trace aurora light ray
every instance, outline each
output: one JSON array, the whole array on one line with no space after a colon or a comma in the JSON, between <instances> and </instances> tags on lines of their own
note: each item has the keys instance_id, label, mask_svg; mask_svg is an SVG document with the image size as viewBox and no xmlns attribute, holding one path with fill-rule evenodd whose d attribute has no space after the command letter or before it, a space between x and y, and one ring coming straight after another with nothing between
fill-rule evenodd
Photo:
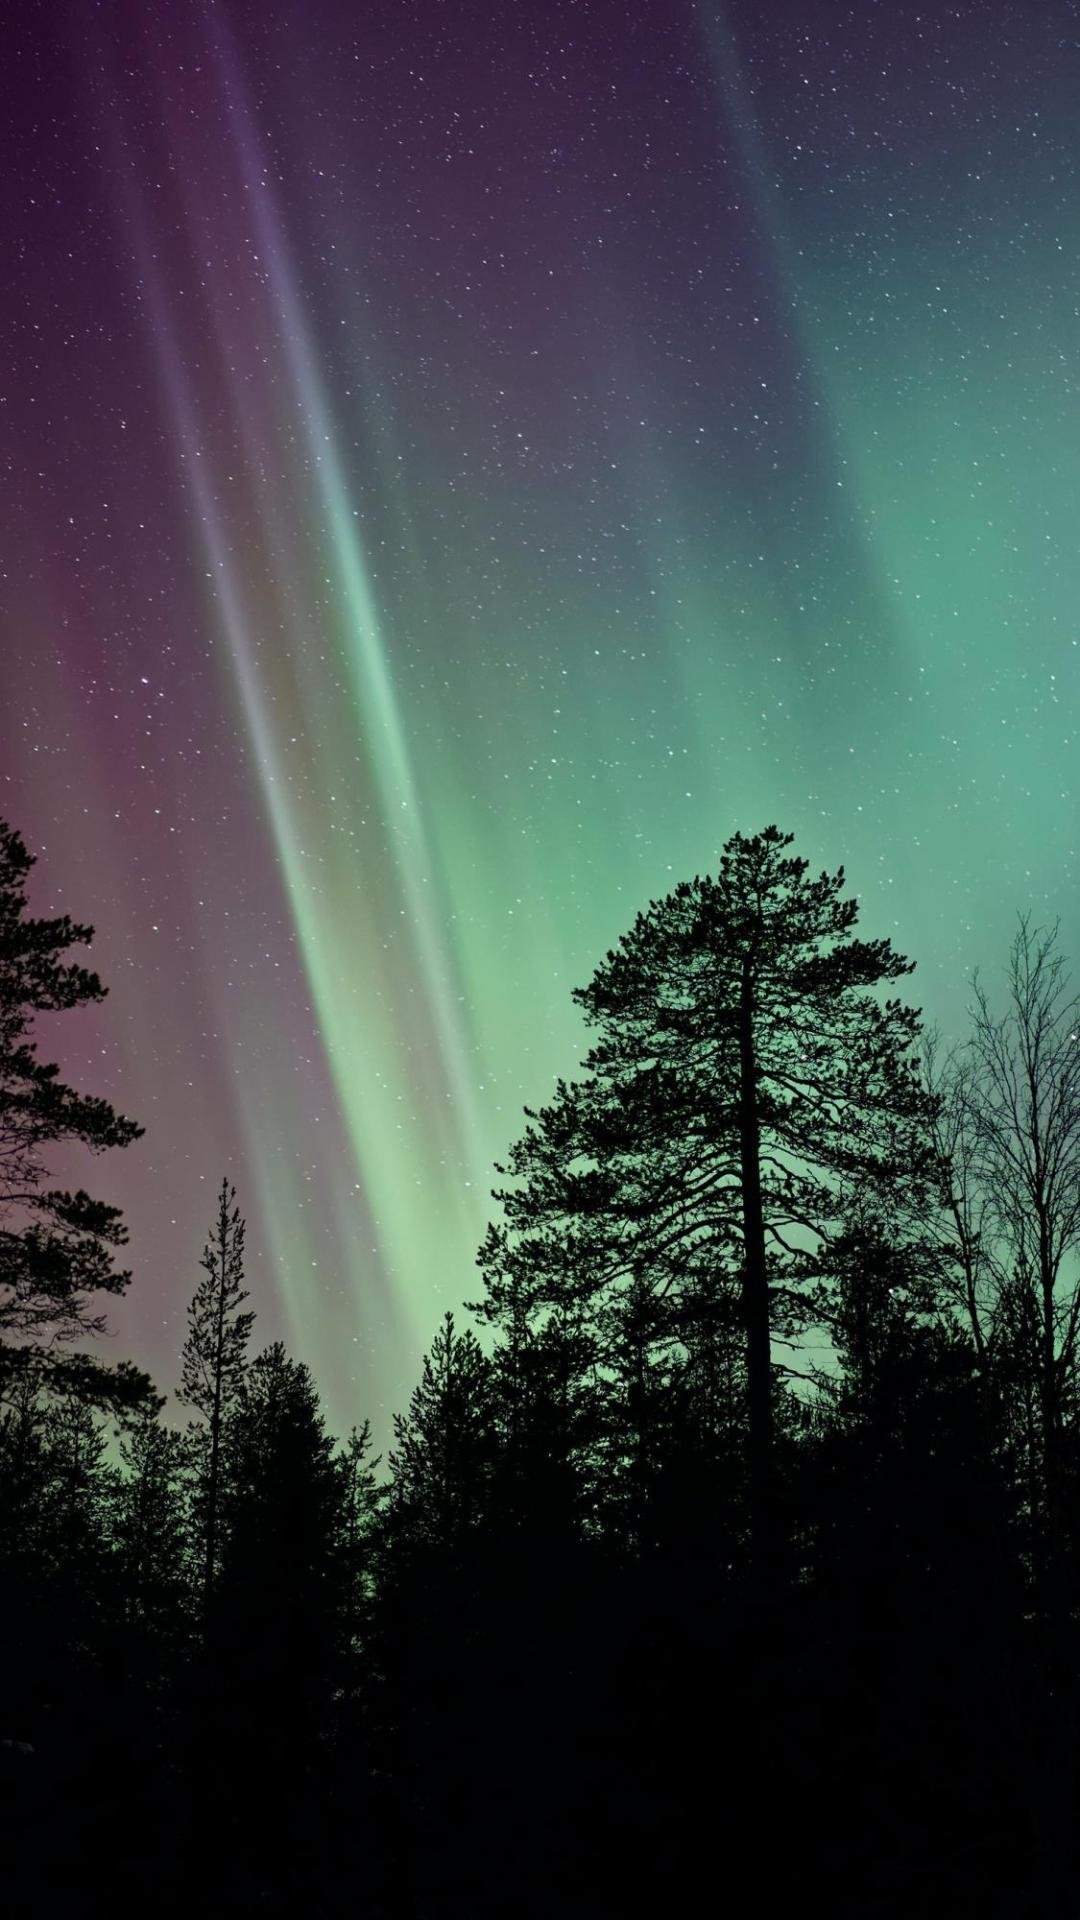
<instances>
[{"instance_id":1,"label":"aurora light ray","mask_svg":"<svg viewBox=\"0 0 1080 1920\"><path fill-rule=\"evenodd\" d=\"M260 625L230 550L228 529L211 481L197 411L149 243L144 212L132 210L168 401L227 651L253 744L260 786L358 1178L334 1182L337 1243L355 1258L368 1312L372 1284L392 1322L399 1320L409 1300L386 1277L421 1268L431 1245L422 1225L417 1235L416 1191L425 1191L443 1219L468 1204L469 1174L478 1157L468 1140L472 1101L458 1021L438 973L447 971L422 888L429 876L416 795L377 628L377 615L358 542L349 522L345 488L327 414L273 219L263 209L257 226L275 261L272 283L313 465L320 473L319 496L326 508L346 615L357 738L368 742L397 863L389 883L400 877L431 1003L430 1031L439 1051L424 1047L425 1103L410 1142L387 1109L403 1071L390 1022L369 1024L359 1039L342 1007L347 961L366 951L368 983L379 971L369 926L359 927L342 898L314 884L302 823L289 796L289 768L253 637ZM255 1113L241 1104L239 1111L256 1177L260 1215L266 1220L294 1340L310 1341L320 1305L305 1273L306 1259L295 1269L287 1223L298 1195L265 1174ZM241 404L246 445L264 520L263 551L280 580L275 600L298 603L297 571L282 548L287 515L260 473L250 406ZM324 757L321 773L330 795L351 778L342 751ZM311 646L311 630L293 616L293 642L300 652ZM436 1070L440 1050L457 1068L448 1085ZM338 873L339 885L359 891L364 875ZM465 1231L478 1238L479 1216L470 1209ZM400 810L407 810L416 827L401 826ZM225 361L218 303L219 352Z\"/></svg>"},{"instance_id":2,"label":"aurora light ray","mask_svg":"<svg viewBox=\"0 0 1080 1920\"><path fill-rule=\"evenodd\" d=\"M261 679L252 655L249 615L243 604L242 588L229 552L226 533L203 460L195 423L195 407L171 330L165 299L147 246L140 247L140 267L151 296L151 306L165 386L203 549L215 587L213 598L255 748L261 787L318 1006L327 1008L334 1000L317 941L303 937L310 920L305 918L306 876L304 856L285 797L284 770ZM257 1181L260 1211L270 1224L269 1244L284 1256L293 1236L285 1229L290 1210L295 1214L297 1193L282 1192L279 1178L263 1178L265 1160L258 1150L257 1121L248 1101L241 1096L237 1113L251 1146L250 1161ZM297 1292L297 1277L287 1256L277 1261L277 1278L288 1311L292 1335L310 1339L313 1301L309 1287ZM386 1253L375 1245L375 1269L377 1276ZM368 1231L379 1231L368 1221Z\"/></svg>"},{"instance_id":3,"label":"aurora light ray","mask_svg":"<svg viewBox=\"0 0 1080 1920\"><path fill-rule=\"evenodd\" d=\"M461 983L435 920L429 891L433 876L421 798L413 773L368 569L356 528L333 420L300 308L281 221L259 160L258 146L235 56L226 48L220 24L217 39L223 93L235 130L237 150L255 227L270 263L271 288L296 389L318 492L330 532L330 548L343 609L344 654L350 673L356 725L370 755L413 928L447 1074L457 1168L474 1163L477 1134L472 1075L466 1060L468 1040L463 1027Z\"/></svg>"},{"instance_id":4,"label":"aurora light ray","mask_svg":"<svg viewBox=\"0 0 1080 1920\"><path fill-rule=\"evenodd\" d=\"M252 739L260 783L317 1006L324 1011L341 1004L341 991L327 964L332 957L328 943L321 941L299 821L287 802L287 773L267 685L252 644L260 623L245 601L244 583L231 553L226 522L217 502L197 425L197 408L171 326L166 299L146 241L145 220L136 211L132 224L144 237L139 249L143 282L150 291L153 329L185 477L195 509L193 518L214 584L212 598ZM236 1101L237 1118L249 1146L247 1164L294 1341L300 1351L321 1351L325 1368L340 1341L340 1301L327 1301L320 1286L313 1286L311 1269L318 1264L296 1233L305 1201L285 1163L268 1158L260 1117L265 1107L248 1068ZM385 1282L394 1262L388 1247L385 1201L402 1173L402 1154L382 1152L386 1133L364 1109L364 1080L351 1089L344 1140L336 1144L329 1128L325 1130L330 1153L348 1153L348 1140L369 1140L364 1173L384 1199L383 1226L374 1219L362 1181L343 1176L333 1183L337 1247L354 1265L362 1292L365 1320L386 1321L381 1338L406 1346L418 1336L405 1330L409 1297ZM379 1068L379 1028L369 1036L366 1051L377 1083L385 1083L393 1069L392 1051L385 1048ZM282 1111L281 1099L270 1101L271 1110ZM333 1319L320 1325L327 1310Z\"/></svg>"},{"instance_id":5,"label":"aurora light ray","mask_svg":"<svg viewBox=\"0 0 1080 1920\"><path fill-rule=\"evenodd\" d=\"M11 283L10 379L0 381L12 486L3 567L3 805L40 853L38 905L94 919L110 1001L64 1041L66 1069L147 1123L146 1139L106 1179L132 1220L135 1281L117 1339L169 1384L213 1184L227 1168L246 1207L259 1325L315 1364L336 1425L401 1404L441 1308L470 1296L492 1162L583 1049L571 992L646 900L713 862L728 833L778 819L814 863L846 863L866 924L918 958L915 993L954 1032L977 960L991 973L1018 907L1055 917L1074 954L1078 660L1074 51L1069 33L995 5L980 37L948 13L727 5L549 8L345 7L192 0L150 10L120 0L103 14L18 16L4 76L12 141L0 197Z\"/></svg>"}]
</instances>

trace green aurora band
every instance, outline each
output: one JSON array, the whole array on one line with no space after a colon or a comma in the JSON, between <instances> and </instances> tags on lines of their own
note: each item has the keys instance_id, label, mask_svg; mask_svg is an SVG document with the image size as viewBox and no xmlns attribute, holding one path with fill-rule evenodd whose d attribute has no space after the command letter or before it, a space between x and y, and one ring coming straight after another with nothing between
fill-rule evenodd
<instances>
[{"instance_id":1,"label":"green aurora band","mask_svg":"<svg viewBox=\"0 0 1080 1920\"><path fill-rule=\"evenodd\" d=\"M86 1072L149 1127L112 1186L131 1211L136 1285L118 1320L126 1343L168 1383L210 1193L226 1165L248 1213L260 1325L314 1364L337 1424L399 1405L440 1312L469 1296L496 1163L532 1105L579 1061L585 1040L569 996L646 900L713 863L726 836L778 820L814 864L846 864L870 934L887 934L920 962L914 990L932 1018L959 1032L974 966L998 967L1017 909L1056 918L1077 952L1075 780L1080 621L1076 136L1051 37L1033 30L1014 66L962 38L898 82L894 42L875 82L873 23L849 69L825 35L733 10L647 20L648 61L597 24L558 83L532 95L522 20L489 49L452 32L408 45L376 8L368 40L331 10L325 47L273 5L258 27L192 9L137 23L123 61L101 33L85 97L111 229L106 272L153 390L99 461L126 525L110 575L74 569L59 476L25 507L26 581L10 622L42 688L34 734L13 738L10 813L43 851L41 887L100 925L99 962L115 993L86 1044ZM84 660L116 633L132 636L110 710L134 717L118 746ZM79 782L42 772L41 743L79 752ZM948 77L967 59L963 100Z\"/></svg>"}]
</instances>

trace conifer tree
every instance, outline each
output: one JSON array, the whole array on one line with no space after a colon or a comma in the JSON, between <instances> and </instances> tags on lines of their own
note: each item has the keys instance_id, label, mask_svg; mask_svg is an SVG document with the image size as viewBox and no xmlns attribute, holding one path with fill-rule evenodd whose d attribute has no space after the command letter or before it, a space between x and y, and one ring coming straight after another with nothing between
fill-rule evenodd
<instances>
[{"instance_id":1,"label":"conifer tree","mask_svg":"<svg viewBox=\"0 0 1080 1920\"><path fill-rule=\"evenodd\" d=\"M100 1724L105 1676L105 1641L116 1603L111 1552L110 1503L115 1476L107 1458L105 1430L95 1409L84 1401L66 1396L38 1406L33 1417L38 1456L32 1505L22 1516L32 1553L32 1589L36 1603L16 1665L26 1662L42 1701L56 1704L54 1737L67 1717L71 1726Z\"/></svg>"},{"instance_id":2,"label":"conifer tree","mask_svg":"<svg viewBox=\"0 0 1080 1920\"><path fill-rule=\"evenodd\" d=\"M290 1359L281 1342L274 1342L256 1357L243 1374L228 1432L227 1550L224 1556L233 1586L243 1577L254 1588L259 1580L282 1595L309 1582L325 1582L341 1505L341 1479L310 1371L303 1363ZM363 1460L356 1459L357 1472L363 1477Z\"/></svg>"},{"instance_id":3,"label":"conifer tree","mask_svg":"<svg viewBox=\"0 0 1080 1920\"><path fill-rule=\"evenodd\" d=\"M247 1888L261 1889L255 1904L282 1911L303 1911L311 1901L331 1779L329 1738L337 1721L345 1661L338 1549L342 1487L310 1372L275 1342L243 1368L222 1424L217 1545L210 1630L194 1679L193 1704L201 1818L231 1834L227 1901L247 1910Z\"/></svg>"},{"instance_id":4,"label":"conifer tree","mask_svg":"<svg viewBox=\"0 0 1080 1920\"><path fill-rule=\"evenodd\" d=\"M500 1193L506 1225L492 1231L481 1253L488 1319L505 1327L512 1315L535 1324L572 1301L595 1317L624 1311L646 1288L655 1296L655 1338L669 1340L700 1288L737 1290L743 1327L752 1519L765 1557L773 1503L774 1341L797 1334L810 1312L810 1289L829 1274L829 1242L848 1195L890 1190L894 1206L917 1199L927 1157L923 1136L929 1107L914 1057L919 1015L878 991L912 970L887 941L856 940L857 902L843 897L844 871L810 878L807 862L786 853L792 837L771 827L750 839L737 834L726 845L717 876L687 882L643 912L576 998L596 1036L578 1084L559 1083L553 1103L535 1115L507 1164L514 1183Z\"/></svg>"},{"instance_id":5,"label":"conifer tree","mask_svg":"<svg viewBox=\"0 0 1080 1920\"><path fill-rule=\"evenodd\" d=\"M421 1379L412 1396L407 1414L394 1417L394 1445L389 1457L391 1521L398 1538L408 1538L451 1549L463 1541L483 1517L493 1464L493 1410L491 1368L471 1330L456 1332L453 1314L448 1311L424 1360Z\"/></svg>"},{"instance_id":6,"label":"conifer tree","mask_svg":"<svg viewBox=\"0 0 1080 1920\"><path fill-rule=\"evenodd\" d=\"M148 1405L123 1433L119 1448L123 1469L116 1482L113 1498L112 1533L116 1558L116 1574L123 1599L127 1631L166 1658L177 1646L183 1633L185 1612L183 1479L184 1475L184 1436L161 1423L160 1407Z\"/></svg>"},{"instance_id":7,"label":"conifer tree","mask_svg":"<svg viewBox=\"0 0 1080 1920\"><path fill-rule=\"evenodd\" d=\"M45 1436L45 1407L24 1378L0 1412L0 1639L8 1654L4 1692L5 1738L17 1733L24 1738L32 1730L33 1674L40 1661L39 1644L48 1607L47 1489L49 1477Z\"/></svg>"},{"instance_id":8,"label":"conifer tree","mask_svg":"<svg viewBox=\"0 0 1080 1920\"><path fill-rule=\"evenodd\" d=\"M255 1315L242 1305L248 1296L243 1284L245 1224L236 1205L236 1190L223 1178L214 1226L201 1258L203 1273L188 1308L188 1330L182 1351L181 1385L178 1396L183 1404L193 1407L205 1423L197 1432L198 1466L197 1508L201 1541L201 1577L204 1623L209 1621L221 1547L222 1479L226 1425L238 1405L244 1381L247 1347Z\"/></svg>"},{"instance_id":9,"label":"conifer tree","mask_svg":"<svg viewBox=\"0 0 1080 1920\"><path fill-rule=\"evenodd\" d=\"M596 1380L597 1335L574 1320L555 1314L542 1328L518 1327L516 1335L497 1343L491 1358L494 1451L493 1508L504 1531L549 1556L595 1529L600 1482L605 1472L606 1392Z\"/></svg>"},{"instance_id":10,"label":"conifer tree","mask_svg":"<svg viewBox=\"0 0 1080 1920\"><path fill-rule=\"evenodd\" d=\"M0 1641L4 1649L4 1675L0 1690L0 1756L14 1738L37 1756L24 1784L72 1782L55 1842L74 1857L87 1837L102 1760L122 1716L116 1683L115 1634L120 1608L111 1530L111 1504L116 1475L108 1463L103 1425L90 1404L66 1394L50 1400L34 1392L24 1375L19 1400L0 1418Z\"/></svg>"},{"instance_id":11,"label":"conifer tree","mask_svg":"<svg viewBox=\"0 0 1080 1920\"><path fill-rule=\"evenodd\" d=\"M340 1669L344 1628L338 1562L342 1488L332 1440L326 1430L315 1386L307 1366L290 1358L279 1341L258 1354L244 1374L227 1429L217 1643L223 1683L245 1701L247 1714L273 1722L275 1742L292 1726L298 1737L307 1732Z\"/></svg>"},{"instance_id":12,"label":"conifer tree","mask_svg":"<svg viewBox=\"0 0 1080 1920\"><path fill-rule=\"evenodd\" d=\"M366 1622L374 1589L375 1569L375 1536L383 1495L376 1476L381 1457L372 1455L371 1422L367 1420L352 1429L336 1461L340 1491L340 1527L339 1548L347 1638L355 1645Z\"/></svg>"},{"instance_id":13,"label":"conifer tree","mask_svg":"<svg viewBox=\"0 0 1080 1920\"><path fill-rule=\"evenodd\" d=\"M101 1098L80 1094L61 1082L58 1067L39 1059L34 1038L35 1016L101 1002L107 992L96 974L64 958L71 947L90 942L94 930L63 915L45 920L28 916L26 886L34 862L18 833L0 821L0 1395L11 1399L20 1382L116 1408L135 1405L152 1391L146 1377L128 1363L108 1365L81 1346L87 1337L103 1333L106 1322L94 1295L123 1293L131 1278L114 1260L127 1238L120 1211L80 1190L73 1192L48 1185L48 1149L77 1144L95 1153L131 1144L143 1131Z\"/></svg>"}]
</instances>

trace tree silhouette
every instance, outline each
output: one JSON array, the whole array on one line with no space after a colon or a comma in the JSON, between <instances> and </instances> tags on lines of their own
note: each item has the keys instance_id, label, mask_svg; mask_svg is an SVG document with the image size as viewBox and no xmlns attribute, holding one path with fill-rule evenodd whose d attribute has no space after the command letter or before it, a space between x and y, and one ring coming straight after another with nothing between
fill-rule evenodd
<instances>
[{"instance_id":1,"label":"tree silhouette","mask_svg":"<svg viewBox=\"0 0 1080 1920\"><path fill-rule=\"evenodd\" d=\"M447 1312L423 1365L422 1376L405 1415L394 1416L394 1445L389 1456L390 1479L389 1504L397 1536L451 1549L464 1541L486 1511L493 1464L493 1409L490 1366L470 1329L457 1333L452 1312Z\"/></svg>"},{"instance_id":2,"label":"tree silhouette","mask_svg":"<svg viewBox=\"0 0 1080 1920\"><path fill-rule=\"evenodd\" d=\"M318 1653L314 1643L336 1606L333 1565L343 1489L309 1369L290 1358L281 1343L276 1341L256 1357L243 1378L227 1433L228 1466L221 1582L234 1632L239 1631L249 1651L254 1644L264 1649L267 1664L285 1650L285 1667L303 1668Z\"/></svg>"},{"instance_id":3,"label":"tree silhouette","mask_svg":"<svg viewBox=\"0 0 1080 1920\"><path fill-rule=\"evenodd\" d=\"M196 1451L204 1623L209 1624L220 1550L223 1448L226 1425L240 1401L244 1381L247 1347L255 1315L242 1307L248 1296L243 1284L245 1224L236 1205L236 1191L223 1178L214 1227L201 1258L203 1273L188 1308L188 1330L182 1351L181 1385L177 1397L200 1413L206 1426L196 1430Z\"/></svg>"},{"instance_id":4,"label":"tree silhouette","mask_svg":"<svg viewBox=\"0 0 1080 1920\"><path fill-rule=\"evenodd\" d=\"M185 1520L184 1501L185 1451L183 1435L161 1423L160 1409L149 1404L122 1434L119 1450L122 1469L113 1491L111 1527L118 1583L123 1597L127 1637L143 1643L145 1662L156 1658L165 1663L176 1657L190 1620L185 1578Z\"/></svg>"},{"instance_id":5,"label":"tree silhouette","mask_svg":"<svg viewBox=\"0 0 1080 1920\"><path fill-rule=\"evenodd\" d=\"M1062 1475L1066 1409L1076 1393L1080 1303L1080 999L1072 988L1064 956L1058 951L1057 930L1038 932L1022 917L1008 957L1005 1012L996 1014L981 980L976 981L973 1033L968 1051L970 1105L976 1158L990 1226L994 1283L988 1308L979 1302L974 1317L984 1346L998 1330L1013 1359L1021 1395L1027 1385L1033 1417L1033 1457L1049 1544L1066 1526Z\"/></svg>"},{"instance_id":6,"label":"tree silhouette","mask_svg":"<svg viewBox=\"0 0 1080 1920\"><path fill-rule=\"evenodd\" d=\"M111 1546L110 1501L114 1475L106 1456L106 1440L100 1419L90 1404L67 1395L49 1402L27 1396L6 1415L0 1433L0 1623L6 1653L3 1695L4 1733L26 1739L40 1755L39 1767L58 1782L76 1782L95 1748L109 1739L117 1715L109 1662L119 1601ZM69 1809L73 1830L82 1831L90 1809L79 1795Z\"/></svg>"},{"instance_id":7,"label":"tree silhouette","mask_svg":"<svg viewBox=\"0 0 1080 1920\"><path fill-rule=\"evenodd\" d=\"M127 1363L109 1365L79 1346L105 1329L104 1315L93 1302L96 1294L120 1295L131 1277L115 1265L115 1255L127 1239L119 1209L77 1192L48 1186L48 1148L78 1143L94 1153L131 1144L143 1131L102 1099L77 1093L60 1080L58 1067L39 1060L33 1035L35 1016L100 1002L106 993L97 975L64 958L70 947L90 942L94 930L65 916L42 920L27 913L26 883L34 862L17 832L0 822L0 1396L10 1397L22 1383L120 1409L136 1405L152 1391L146 1376Z\"/></svg>"},{"instance_id":8,"label":"tree silhouette","mask_svg":"<svg viewBox=\"0 0 1080 1920\"><path fill-rule=\"evenodd\" d=\"M302 1905L311 1855L319 1851L324 1741L333 1726L336 1694L347 1674L348 1601L340 1580L341 1479L310 1372L277 1342L258 1354L247 1370L225 1432L220 1566L209 1655L210 1696L204 1733L214 1754L207 1771L207 1790L224 1813L242 1809L243 1843L257 1881L277 1874Z\"/></svg>"},{"instance_id":9,"label":"tree silhouette","mask_svg":"<svg viewBox=\"0 0 1080 1920\"><path fill-rule=\"evenodd\" d=\"M563 1084L512 1150L507 1170L516 1183L500 1193L507 1225L492 1230L480 1256L488 1288L482 1310L491 1322L534 1321L575 1301L601 1318L611 1302L654 1298L653 1334L659 1342L676 1335L693 1299L725 1283L739 1293L744 1341L751 1512L759 1559L768 1558L773 1509L774 1341L796 1336L808 1320L808 1286L827 1275L830 1232L851 1193L891 1190L894 1207L916 1190L929 1160L923 1137L928 1105L913 1056L919 1015L876 991L912 970L887 942L854 939L857 903L842 897L843 871L810 879L806 861L786 854L791 838L774 828L728 841L716 878L695 879L649 907L576 997L597 1036L578 1084Z\"/></svg>"},{"instance_id":10,"label":"tree silhouette","mask_svg":"<svg viewBox=\"0 0 1080 1920\"><path fill-rule=\"evenodd\" d=\"M991 1863L1005 1875L1022 1840L1037 1764L1019 1681L1023 1660L1023 1601L1017 1520L1007 1449L990 1416L977 1352L966 1328L941 1306L922 1243L906 1251L866 1215L836 1245L835 1361L821 1373L801 1469L807 1596L818 1674L817 1783L809 1804L811 1824L825 1822L838 1794L854 1809L847 1845L851 1869L870 1887L889 1858L898 1911L913 1910L928 1883L979 1909L975 1888Z\"/></svg>"},{"instance_id":11,"label":"tree silhouette","mask_svg":"<svg viewBox=\"0 0 1080 1920\"><path fill-rule=\"evenodd\" d=\"M995 1255L995 1226L985 1171L979 1116L981 1102L978 1067L970 1046L963 1045L944 1050L936 1032L926 1036L923 1058L924 1077L931 1104L930 1133L935 1169L934 1194L937 1204L928 1214L928 1225L936 1237L940 1253L939 1278L941 1288L970 1335L982 1375L987 1379L994 1359L998 1324L996 1310L1000 1272Z\"/></svg>"},{"instance_id":12,"label":"tree silhouette","mask_svg":"<svg viewBox=\"0 0 1080 1920\"><path fill-rule=\"evenodd\" d=\"M194 1417L186 1435L167 1429L148 1386L86 1360L71 1343L94 1326L85 1265L59 1259L82 1201L43 1192L48 1139L50 1099L75 1111L26 1038L35 1009L97 996L60 964L70 923L6 919L8 1076L0 1079L0 1167L22 1170L3 1219L8 1342L0 1407L0 1789L23 1842L7 1864L16 1905L127 1913L202 1883L236 1913L340 1912L359 1895L372 1915L691 1912L705 1888L780 1908L826 1880L837 1916L916 1912L929 1900L987 1913L1065 1911L1078 1864L1072 1814L1080 1772L1080 1324L1080 1106L1074 998L1054 938L1020 925L1003 1013L977 988L973 1040L916 1064L919 1017L885 995L909 966L884 942L859 942L841 873L814 878L775 828L728 843L717 878L691 881L648 908L578 996L594 1038L581 1078L530 1119L504 1179L504 1219L480 1249L490 1347L450 1312L441 1320L381 1475L366 1420L335 1447L310 1372L276 1343L250 1361L243 1218L224 1180L187 1323L180 1394ZM96 1888L87 1873L122 1776L133 1839ZM110 1435L94 1399L120 1416Z\"/></svg>"},{"instance_id":13,"label":"tree silhouette","mask_svg":"<svg viewBox=\"0 0 1080 1920\"><path fill-rule=\"evenodd\" d=\"M339 1549L346 1638L350 1649L355 1650L368 1628L376 1574L376 1532L384 1491L377 1480L381 1457L372 1454L371 1422L367 1420L352 1429L335 1461L340 1487L340 1520Z\"/></svg>"}]
</instances>

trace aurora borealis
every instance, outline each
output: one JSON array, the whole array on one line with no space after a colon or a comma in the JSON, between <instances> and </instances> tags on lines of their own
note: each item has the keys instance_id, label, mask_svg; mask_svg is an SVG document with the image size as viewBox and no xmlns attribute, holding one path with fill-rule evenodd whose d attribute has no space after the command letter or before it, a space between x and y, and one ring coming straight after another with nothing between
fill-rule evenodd
<instances>
[{"instance_id":1,"label":"aurora borealis","mask_svg":"<svg viewBox=\"0 0 1080 1920\"><path fill-rule=\"evenodd\" d=\"M337 1423L399 1406L440 1311L469 1297L495 1159L582 1049L570 993L647 899L712 864L729 834L778 821L813 862L847 865L866 927L917 958L916 998L949 1031L961 1020L973 967L997 968L1018 908L1062 921L1064 948L1080 958L1076 889L1080 442L1080 23L1075 6L632 5L171 0L171 5L18 9L5 35L4 324L0 807L39 856L33 906L93 920L109 1001L55 1038L65 1071L143 1122L146 1139L99 1171L94 1187L127 1209L135 1281L114 1321L122 1347L169 1385L215 1188L227 1171L248 1217L252 1305L315 1370Z\"/></svg>"}]
</instances>

